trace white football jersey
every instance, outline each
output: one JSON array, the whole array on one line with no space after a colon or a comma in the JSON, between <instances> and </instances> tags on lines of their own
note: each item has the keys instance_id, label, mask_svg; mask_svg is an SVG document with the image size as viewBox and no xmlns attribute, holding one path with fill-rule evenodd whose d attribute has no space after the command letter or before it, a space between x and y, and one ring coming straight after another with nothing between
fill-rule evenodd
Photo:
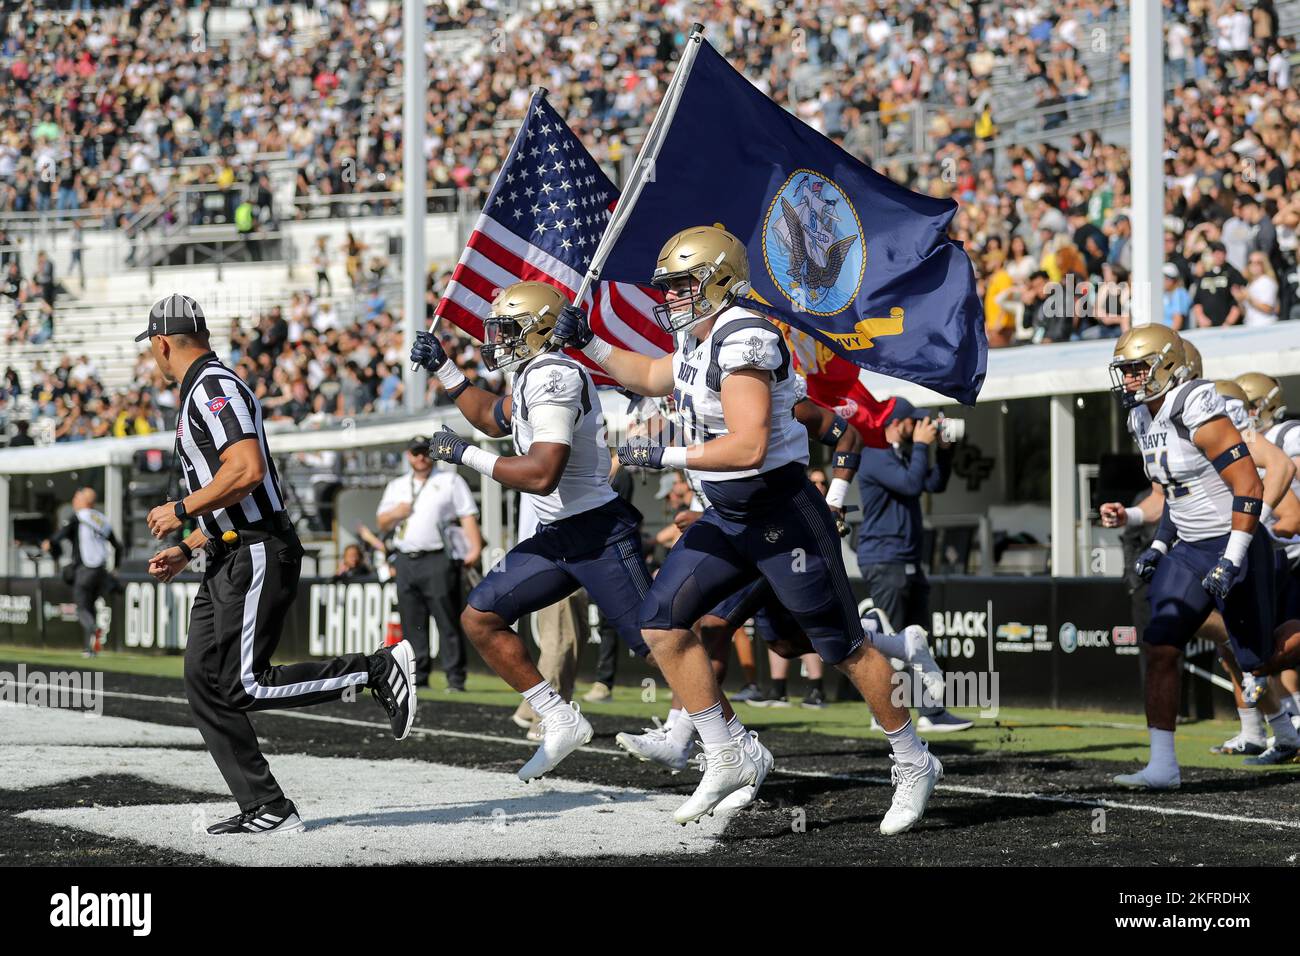
<instances>
[{"instance_id":1,"label":"white football jersey","mask_svg":"<svg viewBox=\"0 0 1300 956\"><path fill-rule=\"evenodd\" d=\"M1294 458L1300 456L1300 419L1274 424L1265 432L1264 437L1277 446L1289 457ZM1269 521L1269 533L1283 545L1288 559L1293 562L1300 559L1300 538L1286 538L1273 534L1273 527L1276 523L1276 517ZM1291 483L1291 492L1300 499L1300 471Z\"/></svg>"},{"instance_id":2,"label":"white football jersey","mask_svg":"<svg viewBox=\"0 0 1300 956\"><path fill-rule=\"evenodd\" d=\"M673 357L674 395L688 444L698 444L728 434L722 408L721 387L726 375L749 368L770 371L771 405L771 430L765 459L760 467L741 471L713 472L693 469L693 476L700 481L728 481L759 475L795 461L806 465L809 459L807 431L793 416L797 375L793 370L790 353L779 330L764 318L749 310L733 307L723 311L714 322L709 334L702 341L689 332L681 334Z\"/></svg>"},{"instance_id":3,"label":"white football jersey","mask_svg":"<svg viewBox=\"0 0 1300 956\"><path fill-rule=\"evenodd\" d=\"M1227 534L1231 529L1232 491L1203 452L1194 443L1195 432L1210 419L1228 416L1224 400L1211 381L1200 379L1178 384L1167 394L1158 412L1153 417L1144 403L1129 412L1128 427L1140 447L1147 477L1163 486L1172 519L1181 540L1199 541Z\"/></svg>"},{"instance_id":4,"label":"white football jersey","mask_svg":"<svg viewBox=\"0 0 1300 956\"><path fill-rule=\"evenodd\" d=\"M556 353L542 356L527 362L517 374L514 382L512 412L512 432L516 453L526 455L533 442L534 427L529 421L532 410L543 405L557 405L574 410L579 414L573 430L570 455L556 489L547 495L524 495L530 498L540 523L545 524L593 509L617 497L609 482L611 458L607 445L599 397L588 372L567 355Z\"/></svg>"}]
</instances>

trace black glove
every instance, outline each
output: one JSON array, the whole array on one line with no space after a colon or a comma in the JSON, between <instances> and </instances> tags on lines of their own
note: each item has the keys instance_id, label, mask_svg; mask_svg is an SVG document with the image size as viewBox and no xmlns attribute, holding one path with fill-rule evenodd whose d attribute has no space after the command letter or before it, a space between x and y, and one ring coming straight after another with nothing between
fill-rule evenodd
<instances>
[{"instance_id":1,"label":"black glove","mask_svg":"<svg viewBox=\"0 0 1300 956\"><path fill-rule=\"evenodd\" d=\"M434 373L448 361L448 357L443 349L437 336L429 331L418 331L409 357L412 364L423 368Z\"/></svg>"},{"instance_id":2,"label":"black glove","mask_svg":"<svg viewBox=\"0 0 1300 956\"><path fill-rule=\"evenodd\" d=\"M555 348L559 349L572 347L580 349L586 346L592 340L593 336L589 321L583 311L577 306L570 304L563 308L556 322L551 341Z\"/></svg>"},{"instance_id":3,"label":"black glove","mask_svg":"<svg viewBox=\"0 0 1300 956\"><path fill-rule=\"evenodd\" d=\"M850 533L852 529L847 520L847 514L853 510L857 510L857 506L851 505L841 507L830 507L831 513L835 520L837 532L841 538L847 537Z\"/></svg>"},{"instance_id":4,"label":"black glove","mask_svg":"<svg viewBox=\"0 0 1300 956\"><path fill-rule=\"evenodd\" d=\"M430 457L435 460L446 461L457 465L461 464L465 450L471 446L469 442L448 429L444 428L433 435L430 441Z\"/></svg>"},{"instance_id":5,"label":"black glove","mask_svg":"<svg viewBox=\"0 0 1300 956\"><path fill-rule=\"evenodd\" d=\"M1144 550L1137 558L1134 565L1135 572L1142 581L1150 581L1158 564L1165 554L1157 548L1151 547Z\"/></svg>"},{"instance_id":6,"label":"black glove","mask_svg":"<svg viewBox=\"0 0 1300 956\"><path fill-rule=\"evenodd\" d=\"M664 451L662 446L646 444L625 444L618 447L617 453L620 463L626 466L633 466L653 470L659 470L664 467L662 462Z\"/></svg>"},{"instance_id":7,"label":"black glove","mask_svg":"<svg viewBox=\"0 0 1300 956\"><path fill-rule=\"evenodd\" d=\"M1220 599L1225 597L1229 591L1238 581L1242 575L1242 569L1236 565L1225 556L1221 558L1202 580L1202 585L1209 594Z\"/></svg>"}]
</instances>

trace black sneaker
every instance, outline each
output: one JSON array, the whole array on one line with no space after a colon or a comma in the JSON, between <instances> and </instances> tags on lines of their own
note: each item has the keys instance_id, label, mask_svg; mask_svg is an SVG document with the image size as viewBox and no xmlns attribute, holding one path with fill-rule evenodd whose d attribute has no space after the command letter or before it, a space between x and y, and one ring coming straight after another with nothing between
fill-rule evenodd
<instances>
[{"instance_id":1,"label":"black sneaker","mask_svg":"<svg viewBox=\"0 0 1300 956\"><path fill-rule=\"evenodd\" d=\"M284 797L279 800L264 804L251 811L241 813L207 828L207 833L211 835L287 833L304 831L304 825L293 802Z\"/></svg>"},{"instance_id":2,"label":"black sneaker","mask_svg":"<svg viewBox=\"0 0 1300 956\"><path fill-rule=\"evenodd\" d=\"M820 687L813 687L801 702L801 707L812 709L823 709L827 706L824 694Z\"/></svg>"},{"instance_id":3,"label":"black sneaker","mask_svg":"<svg viewBox=\"0 0 1300 956\"><path fill-rule=\"evenodd\" d=\"M746 701L752 706L759 707L772 707L776 708L791 707L790 703L788 699L785 695L777 695L773 690L769 689L760 692L755 696Z\"/></svg>"},{"instance_id":4,"label":"black sneaker","mask_svg":"<svg viewBox=\"0 0 1300 956\"><path fill-rule=\"evenodd\" d=\"M417 704L414 676L415 668L415 656L409 642L404 640L395 645L381 648L371 657L371 677L370 688L375 699L387 711L395 739L402 740L409 734L414 721Z\"/></svg>"}]
</instances>

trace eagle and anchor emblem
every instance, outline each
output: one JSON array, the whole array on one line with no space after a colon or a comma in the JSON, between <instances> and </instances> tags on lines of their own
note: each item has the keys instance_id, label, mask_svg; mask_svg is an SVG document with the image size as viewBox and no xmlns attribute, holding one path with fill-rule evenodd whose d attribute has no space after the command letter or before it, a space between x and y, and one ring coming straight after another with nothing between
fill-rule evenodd
<instances>
[{"instance_id":1,"label":"eagle and anchor emblem","mask_svg":"<svg viewBox=\"0 0 1300 956\"><path fill-rule=\"evenodd\" d=\"M810 169L800 169L791 174L772 198L763 227L761 251L770 280L796 311L818 316L836 316L853 306L861 289L866 266L866 236L854 205L834 181ZM835 332L822 328L821 333L848 351L871 348L873 337L900 334L903 330L903 308L894 306L884 318L864 317L854 323L852 332Z\"/></svg>"}]
</instances>

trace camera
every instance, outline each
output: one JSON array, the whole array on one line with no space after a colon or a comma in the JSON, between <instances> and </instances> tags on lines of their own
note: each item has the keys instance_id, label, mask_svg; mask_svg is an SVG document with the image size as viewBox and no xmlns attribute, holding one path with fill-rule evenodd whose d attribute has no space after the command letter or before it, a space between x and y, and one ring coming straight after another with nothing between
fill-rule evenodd
<instances>
[{"instance_id":1,"label":"camera","mask_svg":"<svg viewBox=\"0 0 1300 956\"><path fill-rule=\"evenodd\" d=\"M964 438L966 424L964 419L948 418L940 414L936 420L940 439L946 443L955 444Z\"/></svg>"}]
</instances>

